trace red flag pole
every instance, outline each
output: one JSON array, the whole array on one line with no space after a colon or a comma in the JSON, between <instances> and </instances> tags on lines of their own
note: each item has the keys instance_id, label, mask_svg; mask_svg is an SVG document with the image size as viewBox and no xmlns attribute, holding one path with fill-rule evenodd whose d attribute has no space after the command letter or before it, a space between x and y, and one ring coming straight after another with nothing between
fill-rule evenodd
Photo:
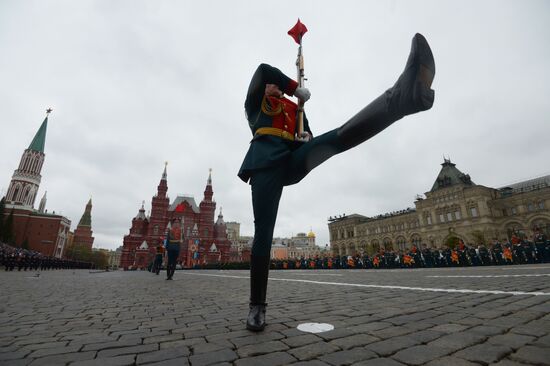
<instances>
[{"instance_id":1,"label":"red flag pole","mask_svg":"<svg viewBox=\"0 0 550 366\"><path fill-rule=\"evenodd\" d=\"M299 87L304 87L304 78L305 80L304 73L305 75L304 68L304 60L302 48L302 37L300 34L298 52L296 63L297 69L297 81ZM304 130L304 124L303 120L304 110L304 101L299 100L297 114L297 133L298 137L301 137Z\"/></svg>"},{"instance_id":2,"label":"red flag pole","mask_svg":"<svg viewBox=\"0 0 550 366\"><path fill-rule=\"evenodd\" d=\"M299 18L296 24L288 33L299 45L298 49L298 53L296 62L297 70L297 81L299 87L303 87L305 78L304 75L304 61L302 49L302 39L303 35L307 32L306 26L300 22ZM299 100L298 106L297 117L297 135L299 139L304 131L303 119L304 111L304 101Z\"/></svg>"}]
</instances>

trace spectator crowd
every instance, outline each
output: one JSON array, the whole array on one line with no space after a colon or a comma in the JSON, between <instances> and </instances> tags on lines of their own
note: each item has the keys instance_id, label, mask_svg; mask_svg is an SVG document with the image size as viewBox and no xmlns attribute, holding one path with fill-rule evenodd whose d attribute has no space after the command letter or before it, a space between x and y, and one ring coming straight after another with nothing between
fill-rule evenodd
<instances>
[{"instance_id":1,"label":"spectator crowd","mask_svg":"<svg viewBox=\"0 0 550 366\"><path fill-rule=\"evenodd\" d=\"M93 269L93 263L58 258L44 255L38 252L26 249L11 246L0 242L0 267L4 265L5 271L12 271L16 269L19 271L36 270L71 269Z\"/></svg>"},{"instance_id":2,"label":"spectator crowd","mask_svg":"<svg viewBox=\"0 0 550 366\"><path fill-rule=\"evenodd\" d=\"M531 264L538 263L550 263L550 241L541 231L537 231L531 240L523 239L516 235L512 235L511 239L503 244L496 239L489 245L467 245L461 240L454 247L429 248L424 244L420 248L413 244L409 250L389 250L382 248L376 253L370 255L363 253L357 253L353 255L339 256L318 256L314 258L307 258L276 260L272 260L271 269L352 269L356 268L363 269L418 268L449 267Z\"/></svg>"}]
</instances>

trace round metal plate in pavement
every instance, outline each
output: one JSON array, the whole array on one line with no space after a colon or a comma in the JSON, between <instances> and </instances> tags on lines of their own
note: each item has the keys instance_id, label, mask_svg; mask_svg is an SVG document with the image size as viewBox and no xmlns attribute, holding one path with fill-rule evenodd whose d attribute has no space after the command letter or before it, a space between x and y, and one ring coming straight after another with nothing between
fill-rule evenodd
<instances>
[{"instance_id":1,"label":"round metal plate in pavement","mask_svg":"<svg viewBox=\"0 0 550 366\"><path fill-rule=\"evenodd\" d=\"M298 325L297 329L304 332L313 333L320 333L330 331L334 329L334 326L330 324L326 323L303 323L299 325Z\"/></svg>"}]
</instances>

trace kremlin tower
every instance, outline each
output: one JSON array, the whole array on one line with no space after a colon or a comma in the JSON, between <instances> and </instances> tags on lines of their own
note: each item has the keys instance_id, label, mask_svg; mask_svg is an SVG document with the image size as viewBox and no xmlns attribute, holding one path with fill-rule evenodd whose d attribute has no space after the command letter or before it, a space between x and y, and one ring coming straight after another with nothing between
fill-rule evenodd
<instances>
[{"instance_id":1,"label":"kremlin tower","mask_svg":"<svg viewBox=\"0 0 550 366\"><path fill-rule=\"evenodd\" d=\"M50 256L61 258L66 244L71 222L66 217L46 211L46 193L43 197L37 211L34 207L41 180L41 172L45 157L44 149L49 115L52 110L48 109L47 114L40 127L36 133L28 148L24 150L18 167L14 172L5 199L5 208L4 215L7 216L13 213L13 225L11 229L13 233L13 242L7 243L17 246L28 245L28 249L34 250Z\"/></svg>"},{"instance_id":2,"label":"kremlin tower","mask_svg":"<svg viewBox=\"0 0 550 366\"><path fill-rule=\"evenodd\" d=\"M49 108L47 114L41 125L28 148L24 152L21 158L18 169L13 174L6 196L6 203L23 210L33 210L34 204L39 187L41 179L40 173L43 165L45 156L44 151L47 126L48 120L48 116L51 111Z\"/></svg>"},{"instance_id":3,"label":"kremlin tower","mask_svg":"<svg viewBox=\"0 0 550 366\"><path fill-rule=\"evenodd\" d=\"M91 216L92 202L91 197L86 206L85 211L81 218L77 227L74 233L73 242L74 245L81 245L85 246L91 250L93 245L94 237L92 236L91 223Z\"/></svg>"}]
</instances>

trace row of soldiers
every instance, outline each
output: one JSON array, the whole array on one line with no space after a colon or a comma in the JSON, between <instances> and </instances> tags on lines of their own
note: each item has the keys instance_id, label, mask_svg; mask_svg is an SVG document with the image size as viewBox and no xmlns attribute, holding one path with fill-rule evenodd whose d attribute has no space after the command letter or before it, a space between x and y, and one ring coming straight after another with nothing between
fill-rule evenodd
<instances>
[{"instance_id":1,"label":"row of soldiers","mask_svg":"<svg viewBox=\"0 0 550 366\"><path fill-rule=\"evenodd\" d=\"M490 246L480 245L476 247L467 245L461 241L453 248L429 248L424 244L421 249L414 245L408 250L386 250L382 248L379 252L369 256L368 254L348 256L322 257L281 260L272 260L271 269L340 269L361 268L365 269L392 268L422 268L445 267L476 266L546 263L550 263L550 242L544 235L536 236L533 241L523 240L515 236L508 242L502 243L495 240Z\"/></svg>"},{"instance_id":2,"label":"row of soldiers","mask_svg":"<svg viewBox=\"0 0 550 366\"><path fill-rule=\"evenodd\" d=\"M19 271L35 270L66 269L93 269L93 263L58 258L44 255L38 252L21 248L13 247L3 243L0 243L0 267L4 265L5 271L12 271L16 269Z\"/></svg>"}]
</instances>

